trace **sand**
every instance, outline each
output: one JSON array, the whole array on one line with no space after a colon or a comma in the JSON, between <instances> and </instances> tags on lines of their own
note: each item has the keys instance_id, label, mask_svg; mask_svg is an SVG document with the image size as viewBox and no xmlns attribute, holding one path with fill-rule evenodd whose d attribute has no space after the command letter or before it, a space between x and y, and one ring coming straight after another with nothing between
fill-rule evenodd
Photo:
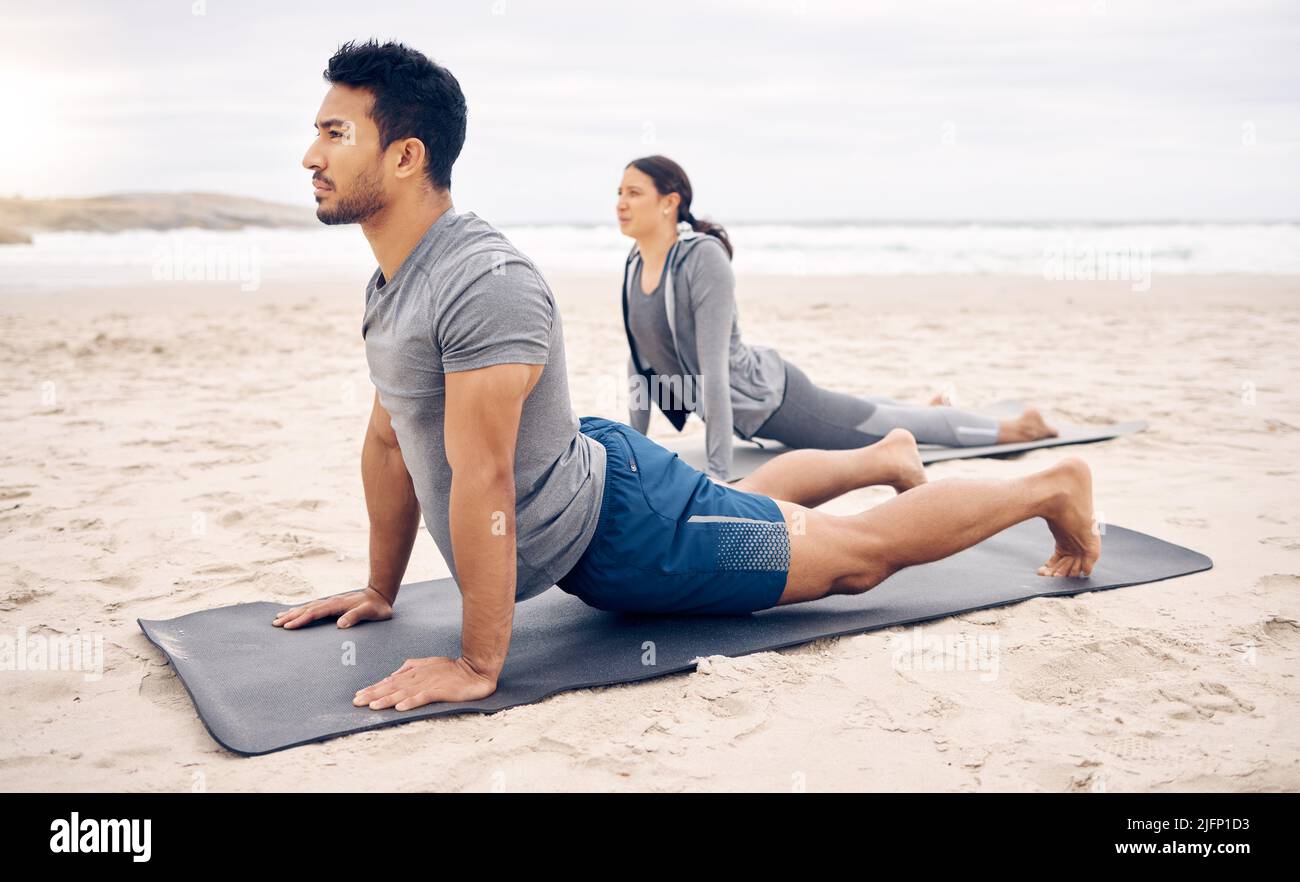
<instances>
[{"instance_id":1,"label":"sand","mask_svg":"<svg viewBox=\"0 0 1300 882\"><path fill-rule=\"evenodd\" d=\"M922 400L947 385L965 406L1014 397L1040 404L1050 416L1078 424L1149 418L1149 431L1102 444L931 466L930 477L1009 477L1079 454L1092 465L1103 519L1203 551L1216 561L1213 571L1156 584L1019 605L736 659L711 657L696 671L639 684L575 691L500 713L428 720L248 759L229 754L208 736L174 672L135 623L248 600L294 602L359 586L365 578L367 529L358 458L372 394L360 334L362 266L356 279L240 292L236 285L195 284L5 297L0 303L3 446L0 487L0 637L78 635L103 638L102 677L80 671L0 671L0 788L7 790L733 790L1292 791L1300 789L1300 603L1300 365L1300 278L1158 276L1147 293L1123 283L1051 282L1028 278L741 278L738 290L747 339L777 346L816 380L839 389ZM624 348L612 275L550 277L564 313L574 410L619 418L610 394L621 382ZM958 641L987 648L993 669L930 669L898 663L899 640ZM432 579L448 572L431 539L422 532L405 581ZM890 491L867 489L828 503L827 510L849 512L886 500ZM651 434L668 438L673 430L656 414Z\"/></svg>"}]
</instances>

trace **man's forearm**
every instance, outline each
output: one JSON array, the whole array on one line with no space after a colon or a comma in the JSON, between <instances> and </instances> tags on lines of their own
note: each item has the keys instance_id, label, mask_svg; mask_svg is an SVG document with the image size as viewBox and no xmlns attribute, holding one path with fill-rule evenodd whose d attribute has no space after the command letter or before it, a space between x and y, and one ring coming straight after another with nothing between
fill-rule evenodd
<instances>
[{"instance_id":1,"label":"man's forearm","mask_svg":"<svg viewBox=\"0 0 1300 882\"><path fill-rule=\"evenodd\" d=\"M363 446L362 473L366 504L370 523L369 555L370 561L369 586L387 598L390 603L395 600L410 557L419 524L420 510L412 482L399 448L385 444L372 434L368 434Z\"/></svg>"},{"instance_id":2,"label":"man's forearm","mask_svg":"<svg viewBox=\"0 0 1300 882\"><path fill-rule=\"evenodd\" d=\"M512 463L504 462L494 465L480 464L453 474L450 496L450 529L463 609L462 640L462 658L479 674L495 681L504 665L510 642L515 602L516 578L515 490Z\"/></svg>"}]
</instances>

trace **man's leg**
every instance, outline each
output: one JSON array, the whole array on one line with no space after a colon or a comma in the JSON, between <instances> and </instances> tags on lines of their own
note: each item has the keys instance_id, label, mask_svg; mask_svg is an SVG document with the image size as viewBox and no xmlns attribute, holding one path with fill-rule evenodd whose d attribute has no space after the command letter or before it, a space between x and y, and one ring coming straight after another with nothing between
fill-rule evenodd
<instances>
[{"instance_id":1,"label":"man's leg","mask_svg":"<svg viewBox=\"0 0 1300 882\"><path fill-rule=\"evenodd\" d=\"M792 559L780 605L817 599L828 594L857 594L869 590L904 567L941 559L974 545L1017 523L1036 517L1045 517L1056 541L1056 551L1038 573L1043 576L1088 576L1100 554L1100 538L1094 531L1090 469L1081 459L1071 458L1038 473L1010 480L948 479L923 485L858 515L836 516L811 510L790 501L775 500L786 518Z\"/></svg>"},{"instance_id":2,"label":"man's leg","mask_svg":"<svg viewBox=\"0 0 1300 882\"><path fill-rule=\"evenodd\" d=\"M874 444L849 450L793 450L771 459L744 479L728 486L811 508L858 488L888 484L901 493L926 482L926 476L915 440L906 430L896 429Z\"/></svg>"}]
</instances>

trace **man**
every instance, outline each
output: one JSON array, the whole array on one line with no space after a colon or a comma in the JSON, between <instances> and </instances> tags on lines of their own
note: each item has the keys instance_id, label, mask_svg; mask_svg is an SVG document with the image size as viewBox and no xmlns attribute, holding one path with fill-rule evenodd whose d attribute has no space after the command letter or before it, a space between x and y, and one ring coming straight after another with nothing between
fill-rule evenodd
<instances>
[{"instance_id":1,"label":"man","mask_svg":"<svg viewBox=\"0 0 1300 882\"><path fill-rule=\"evenodd\" d=\"M596 417L574 418L568 395L562 326L551 291L533 265L488 223L451 205L451 170L466 137L466 104L456 79L447 71L403 44L347 43L331 58L324 77L331 85L316 118L317 137L302 162L312 173L320 221L361 224L379 265L367 288L362 331L376 397L362 452L362 472L370 523L370 577L367 587L283 611L272 624L290 629L332 616L340 627L390 618L421 516L458 582L463 602L461 657L411 659L391 675L357 693L353 704L407 710L432 702L476 700L494 692L509 648L515 603L557 585L599 609L648 612L740 613L872 588L900 568L945 557L1030 517L1046 517L1057 544L1041 575L1088 576L1101 550L1092 522L1090 473L1075 458L1028 477L1003 481L945 481L927 484L913 438L900 429L872 447L843 451L799 450L776 458L736 485L717 483L627 425ZM901 495L859 515L838 517L811 509L829 499L868 484L891 484Z\"/></svg>"}]
</instances>

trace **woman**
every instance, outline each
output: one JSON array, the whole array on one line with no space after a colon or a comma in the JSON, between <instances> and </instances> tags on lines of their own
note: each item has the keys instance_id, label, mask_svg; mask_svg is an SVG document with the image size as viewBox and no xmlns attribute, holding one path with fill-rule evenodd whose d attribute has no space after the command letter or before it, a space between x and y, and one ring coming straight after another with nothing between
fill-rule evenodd
<instances>
[{"instance_id":1,"label":"woman","mask_svg":"<svg viewBox=\"0 0 1300 882\"><path fill-rule=\"evenodd\" d=\"M766 438L797 448L844 450L877 443L894 428L907 429L918 442L951 446L979 446L1035 440L1059 434L1032 408L1007 421L943 405L913 406L883 396L861 397L821 388L772 348L746 345L740 338L730 260L734 250L723 227L692 216L692 187L682 167L664 156L649 156L628 163L618 192L617 214L621 233L636 240L625 265L623 296L624 321L630 347L629 376L632 382L630 424L644 434L649 424L651 402L656 403L679 431L691 411L706 421L707 472L716 479L730 481L733 433L743 439Z\"/></svg>"}]
</instances>

